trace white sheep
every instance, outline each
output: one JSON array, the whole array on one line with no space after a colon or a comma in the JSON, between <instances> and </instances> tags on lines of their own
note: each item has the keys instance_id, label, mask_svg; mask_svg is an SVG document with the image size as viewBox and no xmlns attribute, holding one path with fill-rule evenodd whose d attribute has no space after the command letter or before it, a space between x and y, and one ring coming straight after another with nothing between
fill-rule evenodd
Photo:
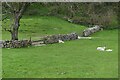
<instances>
[{"instance_id":1,"label":"white sheep","mask_svg":"<svg viewBox=\"0 0 120 80\"><path fill-rule=\"evenodd\" d=\"M80 35L79 37L78 35L78 39L81 39Z\"/></svg>"},{"instance_id":2,"label":"white sheep","mask_svg":"<svg viewBox=\"0 0 120 80\"><path fill-rule=\"evenodd\" d=\"M112 49L108 49L105 51L110 52L112 51Z\"/></svg>"},{"instance_id":3,"label":"white sheep","mask_svg":"<svg viewBox=\"0 0 120 80\"><path fill-rule=\"evenodd\" d=\"M60 40L59 39L59 43L64 43L64 41Z\"/></svg>"},{"instance_id":4,"label":"white sheep","mask_svg":"<svg viewBox=\"0 0 120 80\"><path fill-rule=\"evenodd\" d=\"M105 51L106 47L97 47L97 50L101 51Z\"/></svg>"}]
</instances>

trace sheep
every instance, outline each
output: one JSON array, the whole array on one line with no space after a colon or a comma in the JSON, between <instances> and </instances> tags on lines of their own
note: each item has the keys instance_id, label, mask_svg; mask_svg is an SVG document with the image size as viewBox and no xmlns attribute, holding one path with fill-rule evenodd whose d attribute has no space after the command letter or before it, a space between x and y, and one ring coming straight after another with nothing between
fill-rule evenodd
<instances>
[{"instance_id":1,"label":"sheep","mask_svg":"<svg viewBox=\"0 0 120 80\"><path fill-rule=\"evenodd\" d=\"M59 43L64 43L64 41L60 40L59 39Z\"/></svg>"},{"instance_id":2,"label":"sheep","mask_svg":"<svg viewBox=\"0 0 120 80\"><path fill-rule=\"evenodd\" d=\"M97 47L97 50L101 51L105 51L106 47Z\"/></svg>"},{"instance_id":3,"label":"sheep","mask_svg":"<svg viewBox=\"0 0 120 80\"><path fill-rule=\"evenodd\" d=\"M112 49L108 49L105 51L110 52L112 51Z\"/></svg>"}]
</instances>

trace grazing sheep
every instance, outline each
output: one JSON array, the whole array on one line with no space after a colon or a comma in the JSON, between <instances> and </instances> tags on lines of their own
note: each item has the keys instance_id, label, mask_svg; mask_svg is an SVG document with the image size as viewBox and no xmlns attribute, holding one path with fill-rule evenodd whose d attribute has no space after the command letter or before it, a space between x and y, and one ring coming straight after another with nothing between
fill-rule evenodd
<instances>
[{"instance_id":1,"label":"grazing sheep","mask_svg":"<svg viewBox=\"0 0 120 80\"><path fill-rule=\"evenodd\" d=\"M112 49L108 49L105 51L110 52L112 51Z\"/></svg>"},{"instance_id":2,"label":"grazing sheep","mask_svg":"<svg viewBox=\"0 0 120 80\"><path fill-rule=\"evenodd\" d=\"M105 51L106 47L97 47L97 50L101 51Z\"/></svg>"},{"instance_id":3,"label":"grazing sheep","mask_svg":"<svg viewBox=\"0 0 120 80\"><path fill-rule=\"evenodd\" d=\"M59 39L59 43L64 43L64 41L60 40Z\"/></svg>"}]
</instances>

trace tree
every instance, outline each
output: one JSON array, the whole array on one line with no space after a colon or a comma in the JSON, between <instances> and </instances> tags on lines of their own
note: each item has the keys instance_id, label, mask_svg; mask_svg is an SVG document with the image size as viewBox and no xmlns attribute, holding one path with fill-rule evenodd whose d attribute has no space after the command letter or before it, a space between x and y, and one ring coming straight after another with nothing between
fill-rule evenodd
<instances>
[{"instance_id":1,"label":"tree","mask_svg":"<svg viewBox=\"0 0 120 80\"><path fill-rule=\"evenodd\" d=\"M3 6L5 9L7 14L8 12L10 17L11 14L11 20L12 18L11 22L12 20L11 27L12 28L8 29L4 28L5 30L10 32L11 34L11 40L18 40L18 31L20 24L20 20L22 17L22 16L27 8L30 4L31 3L25 2L9 2L11 3L5 2Z\"/></svg>"}]
</instances>

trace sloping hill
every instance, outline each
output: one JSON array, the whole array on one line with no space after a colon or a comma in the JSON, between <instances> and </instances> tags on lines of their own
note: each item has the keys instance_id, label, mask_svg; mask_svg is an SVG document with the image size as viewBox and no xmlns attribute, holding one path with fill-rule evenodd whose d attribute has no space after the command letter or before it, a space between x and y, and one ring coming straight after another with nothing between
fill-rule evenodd
<instances>
[{"instance_id":1,"label":"sloping hill","mask_svg":"<svg viewBox=\"0 0 120 80\"><path fill-rule=\"evenodd\" d=\"M19 31L19 37L20 39L24 39L26 38L28 39L31 35L32 39L37 39L41 36L53 34L64 34L73 32L77 32L79 33L85 29L87 27L79 25L70 23L66 21L56 17L44 16L41 17L41 16L32 17L34 16L30 17L23 17L21 20L21 25ZM10 39L10 34L7 32L3 31L3 39ZM9 25L9 20L8 20L7 24L5 24L3 23L4 26L9 26L8 23Z\"/></svg>"}]
</instances>

